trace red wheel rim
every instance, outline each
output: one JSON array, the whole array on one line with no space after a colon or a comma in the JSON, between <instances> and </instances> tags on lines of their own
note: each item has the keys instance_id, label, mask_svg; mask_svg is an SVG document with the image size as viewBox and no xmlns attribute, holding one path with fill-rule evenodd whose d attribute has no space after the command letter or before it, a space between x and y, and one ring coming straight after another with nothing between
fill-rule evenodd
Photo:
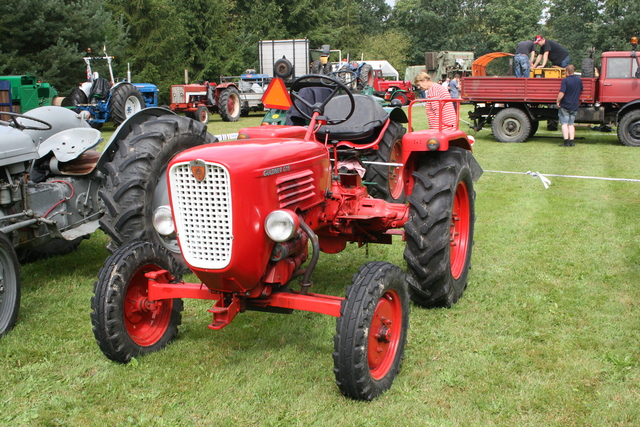
<instances>
[{"instance_id":1,"label":"red wheel rim","mask_svg":"<svg viewBox=\"0 0 640 427\"><path fill-rule=\"evenodd\" d=\"M125 298L124 305L124 320L127 331L131 339L138 345L146 347L152 345L160 340L166 331L171 320L173 300L165 300L150 302L147 297L148 289L148 279L144 276L146 272L159 269L159 267L148 265L139 269L133 276L130 281Z\"/></svg>"},{"instance_id":2,"label":"red wheel rim","mask_svg":"<svg viewBox=\"0 0 640 427\"><path fill-rule=\"evenodd\" d=\"M206 110L201 110L200 113L199 118L198 118L200 122L204 123L206 121L208 113Z\"/></svg>"},{"instance_id":3,"label":"red wheel rim","mask_svg":"<svg viewBox=\"0 0 640 427\"><path fill-rule=\"evenodd\" d=\"M393 366L402 332L402 305L399 296L395 290L388 290L378 301L372 320L369 331L368 344L368 363L371 375L375 380L379 380L385 376Z\"/></svg>"},{"instance_id":4,"label":"red wheel rim","mask_svg":"<svg viewBox=\"0 0 640 427\"><path fill-rule=\"evenodd\" d=\"M450 252L451 272L454 279L458 279L464 270L469 242L470 226L470 205L468 189L465 182L461 181L458 185L454 197L450 231Z\"/></svg>"},{"instance_id":5,"label":"red wheel rim","mask_svg":"<svg viewBox=\"0 0 640 427\"><path fill-rule=\"evenodd\" d=\"M403 93L399 94L398 95L396 98L397 99L403 104L401 105L407 105L408 103L408 97Z\"/></svg>"},{"instance_id":6,"label":"red wheel rim","mask_svg":"<svg viewBox=\"0 0 640 427\"><path fill-rule=\"evenodd\" d=\"M389 166L388 175L388 184L390 193L393 199L397 199L400 198L404 190L404 166ZM389 162L400 164L402 163L402 148L401 139L397 139L393 144L390 155Z\"/></svg>"}]
</instances>

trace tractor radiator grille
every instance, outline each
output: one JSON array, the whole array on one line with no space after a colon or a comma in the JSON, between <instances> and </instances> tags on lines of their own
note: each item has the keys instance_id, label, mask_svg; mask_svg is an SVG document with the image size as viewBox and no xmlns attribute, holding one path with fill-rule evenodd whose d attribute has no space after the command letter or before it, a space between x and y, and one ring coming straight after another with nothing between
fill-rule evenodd
<instances>
[{"instance_id":1,"label":"tractor radiator grille","mask_svg":"<svg viewBox=\"0 0 640 427\"><path fill-rule=\"evenodd\" d=\"M174 165L170 172L171 192L174 216L181 248L186 262L193 267L207 269L220 269L225 267L229 264L232 252L232 203L228 170L216 164L206 164L206 176L200 183L194 176L188 163Z\"/></svg>"}]
</instances>

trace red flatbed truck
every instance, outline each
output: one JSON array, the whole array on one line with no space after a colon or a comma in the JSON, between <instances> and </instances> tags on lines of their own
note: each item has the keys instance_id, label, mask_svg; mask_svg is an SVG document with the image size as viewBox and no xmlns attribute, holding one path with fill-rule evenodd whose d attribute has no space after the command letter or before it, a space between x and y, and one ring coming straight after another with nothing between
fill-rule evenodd
<instances>
[{"instance_id":1,"label":"red flatbed truck","mask_svg":"<svg viewBox=\"0 0 640 427\"><path fill-rule=\"evenodd\" d=\"M561 77L532 77L527 78L484 76L484 70L490 59L511 54L493 53L493 58L481 57L474 62L473 77L462 77L461 98L475 106L468 116L474 121L474 130L480 130L486 125L491 125L494 136L499 142L524 142L536 133L540 121L559 119L556 101L562 79ZM580 99L580 107L575 123L588 123L616 126L618 138L624 145L640 147L640 59L636 53L637 39L633 37L631 51L621 51L603 52L601 58L601 68L599 73L593 69L587 71L583 65L582 75L583 89ZM559 76L561 69L557 69L555 73Z\"/></svg>"}]
</instances>

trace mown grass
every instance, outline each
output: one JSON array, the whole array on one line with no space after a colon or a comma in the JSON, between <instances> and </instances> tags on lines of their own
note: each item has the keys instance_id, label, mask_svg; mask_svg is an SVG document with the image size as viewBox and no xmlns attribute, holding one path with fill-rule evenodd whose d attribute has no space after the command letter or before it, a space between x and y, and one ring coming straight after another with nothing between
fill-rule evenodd
<instances>
[{"instance_id":1,"label":"mown grass","mask_svg":"<svg viewBox=\"0 0 640 427\"><path fill-rule=\"evenodd\" d=\"M371 403L355 402L342 397L334 384L332 356L335 318L300 311L287 315L245 312L223 331L209 331L208 303L187 299L179 338L165 350L121 366L106 359L95 344L89 318L93 281L107 256L105 235L98 231L73 254L23 266L23 302L17 327L0 342L0 425L24 426L85 425L95 426L326 425L363 426L631 426L640 424L640 373L639 234L640 183L551 177L552 185L546 190L537 177L486 172L477 184L476 227L473 266L465 296L451 309L426 310L413 306L403 368L390 391ZM614 136L579 128L575 148L559 148L559 132L544 132L526 144L501 144L494 141L487 129L476 134L475 156L485 170L640 179L640 150L621 146ZM404 266L401 240L389 246L348 247L345 253L321 256L314 278L314 292L341 295L360 264L382 259ZM231 124L212 119L210 133L225 133L259 122L259 115Z\"/></svg>"}]
</instances>

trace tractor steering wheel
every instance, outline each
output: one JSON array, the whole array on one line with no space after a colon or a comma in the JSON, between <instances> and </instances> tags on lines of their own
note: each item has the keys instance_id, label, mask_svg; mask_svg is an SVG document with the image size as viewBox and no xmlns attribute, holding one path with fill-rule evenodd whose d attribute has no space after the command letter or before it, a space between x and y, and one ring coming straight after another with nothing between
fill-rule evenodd
<instances>
[{"instance_id":1,"label":"tractor steering wheel","mask_svg":"<svg viewBox=\"0 0 640 427\"><path fill-rule=\"evenodd\" d=\"M345 118L331 120L327 120L327 125L334 125L346 122L353 114L355 110L355 100L352 94L346 85L337 78L324 75L309 74L301 77L295 80L290 87L290 95L294 107L302 117L308 120L312 119L311 115L301 110L295 101L299 101L310 109L313 113L317 112L321 115L324 115L326 107L329 101L335 97L341 88L349 98L350 104L350 108L349 112ZM322 102L318 102L312 104L299 95L299 90L306 87L323 87L331 89L332 93Z\"/></svg>"},{"instance_id":2,"label":"tractor steering wheel","mask_svg":"<svg viewBox=\"0 0 640 427\"><path fill-rule=\"evenodd\" d=\"M46 131L52 129L52 125L40 119L25 115L17 113L9 112L0 112L0 117L5 116L5 115L10 116L9 121L0 120L0 125L9 126L13 127L20 130L33 130ZM19 118L32 121L37 122L44 125L44 127L30 126L21 124L17 119Z\"/></svg>"},{"instance_id":3,"label":"tractor steering wheel","mask_svg":"<svg viewBox=\"0 0 640 427\"><path fill-rule=\"evenodd\" d=\"M349 87L354 88L358 78L357 73L347 67L348 68L342 68L329 74L329 75L338 79L342 82Z\"/></svg>"}]
</instances>

